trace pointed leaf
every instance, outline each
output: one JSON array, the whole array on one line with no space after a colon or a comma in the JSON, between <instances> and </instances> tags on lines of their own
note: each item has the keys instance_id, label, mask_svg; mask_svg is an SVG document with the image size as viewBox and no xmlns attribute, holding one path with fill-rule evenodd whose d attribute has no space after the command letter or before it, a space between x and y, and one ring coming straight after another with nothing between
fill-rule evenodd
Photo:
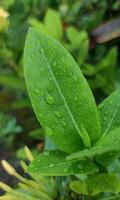
<instances>
[{"instance_id":1,"label":"pointed leaf","mask_svg":"<svg viewBox=\"0 0 120 200\"><path fill-rule=\"evenodd\" d=\"M79 194L90 195L95 195L99 193L99 191L97 191L93 188L90 188L88 184L87 185L86 180L81 180L77 181L72 181L70 184L70 188L75 192Z\"/></svg>"},{"instance_id":2,"label":"pointed leaf","mask_svg":"<svg viewBox=\"0 0 120 200\"><path fill-rule=\"evenodd\" d=\"M99 140L100 141L97 141L95 145L98 146L100 146L104 148L110 148L112 150L120 150L120 128L117 128L111 131L111 132L107 134L102 136Z\"/></svg>"},{"instance_id":3,"label":"pointed leaf","mask_svg":"<svg viewBox=\"0 0 120 200\"><path fill-rule=\"evenodd\" d=\"M87 179L86 179L82 181L81 180L79 181L72 181L70 185L71 189L76 192L80 194L94 195L102 192L109 192L118 193L120 190L120 181L119 177L115 174L101 174L93 176L92 176Z\"/></svg>"},{"instance_id":4,"label":"pointed leaf","mask_svg":"<svg viewBox=\"0 0 120 200\"><path fill-rule=\"evenodd\" d=\"M99 110L101 121L102 134L105 134L116 128L119 128L120 126L120 90L118 90L116 91L106 99L99 105Z\"/></svg>"},{"instance_id":5,"label":"pointed leaf","mask_svg":"<svg viewBox=\"0 0 120 200\"><path fill-rule=\"evenodd\" d=\"M50 37L34 29L30 29L27 39L25 47L24 61L25 77L28 90L32 103L33 107L38 118L47 134L48 134L63 151L70 152L75 152L82 148L82 141L80 137L80 133L81 123L83 124L92 142L98 140L100 133L100 127L99 116L95 101L93 97L90 89L82 73L72 57L69 54L60 44Z\"/></svg>"},{"instance_id":6,"label":"pointed leaf","mask_svg":"<svg viewBox=\"0 0 120 200\"><path fill-rule=\"evenodd\" d=\"M62 25L62 24L59 14L55 11L51 9L49 9L46 14L45 19L45 25L48 31L48 33L56 39L59 40L61 40L63 34Z\"/></svg>"},{"instance_id":7,"label":"pointed leaf","mask_svg":"<svg viewBox=\"0 0 120 200\"><path fill-rule=\"evenodd\" d=\"M91 161L87 161L87 160L74 162L64 160L66 159L64 158L68 155L67 154L58 150L54 150L56 151L46 152L45 152L41 154L32 162L28 168L28 171L32 173L39 173L40 175L51 176L64 176L78 174L82 173L89 174L93 173L94 172L98 171L98 170L97 166L92 163Z\"/></svg>"},{"instance_id":8,"label":"pointed leaf","mask_svg":"<svg viewBox=\"0 0 120 200\"><path fill-rule=\"evenodd\" d=\"M81 133L80 131L81 135L80 135L83 141L84 146L90 148L91 146L91 144L89 136L86 130L83 125L82 123L81 126Z\"/></svg>"},{"instance_id":9,"label":"pointed leaf","mask_svg":"<svg viewBox=\"0 0 120 200\"><path fill-rule=\"evenodd\" d=\"M102 146L96 146L98 147L93 147L89 149L85 149L81 151L74 153L66 157L66 160L82 160L84 158L93 158L94 156L103 154L107 152L111 151L111 147L107 147L109 146L103 148Z\"/></svg>"},{"instance_id":10,"label":"pointed leaf","mask_svg":"<svg viewBox=\"0 0 120 200\"><path fill-rule=\"evenodd\" d=\"M80 151L76 153L74 153L66 157L66 160L80 160L86 157L89 158L91 158L97 155L101 155L101 154L114 151L117 152L120 150L120 128L118 128L112 131L108 134L103 136L99 139L100 140L96 142L95 146L89 149L85 149L82 151Z\"/></svg>"},{"instance_id":11,"label":"pointed leaf","mask_svg":"<svg viewBox=\"0 0 120 200\"><path fill-rule=\"evenodd\" d=\"M86 181L89 186L89 187L93 188L98 191L103 192L109 192L118 193L120 190L120 181L119 177L115 174L98 174L100 175L93 176L90 178L86 180Z\"/></svg>"}]
</instances>

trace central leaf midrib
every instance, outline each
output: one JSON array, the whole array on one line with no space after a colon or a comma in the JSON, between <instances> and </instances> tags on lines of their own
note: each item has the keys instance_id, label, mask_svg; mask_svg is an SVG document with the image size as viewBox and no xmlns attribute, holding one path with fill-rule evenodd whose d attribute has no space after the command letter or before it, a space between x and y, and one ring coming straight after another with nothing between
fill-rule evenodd
<instances>
[{"instance_id":1,"label":"central leaf midrib","mask_svg":"<svg viewBox=\"0 0 120 200\"><path fill-rule=\"evenodd\" d=\"M55 76L54 75L53 70L52 72L51 66L48 61L46 56L43 54L46 61L48 65L48 68L52 76L58 90L60 94L65 105L70 116L72 120L74 125L75 125L75 127L78 132L78 133L80 137L81 133L79 127L76 122L73 115L72 114L72 113L69 106L68 105L66 101L66 99L63 94L60 88Z\"/></svg>"}]
</instances>

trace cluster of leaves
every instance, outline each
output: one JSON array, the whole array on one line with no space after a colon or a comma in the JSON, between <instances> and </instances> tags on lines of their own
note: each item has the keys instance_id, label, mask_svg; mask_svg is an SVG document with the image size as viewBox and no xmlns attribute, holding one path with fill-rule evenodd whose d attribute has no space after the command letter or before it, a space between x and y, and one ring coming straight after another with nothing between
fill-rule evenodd
<instances>
[{"instance_id":1,"label":"cluster of leaves","mask_svg":"<svg viewBox=\"0 0 120 200\"><path fill-rule=\"evenodd\" d=\"M31 111L31 104L27 95L27 91L24 79L23 66L23 49L28 27L31 26L53 37L59 42L72 54L86 78L92 90L96 94L101 94L96 97L98 102L117 88L120 87L120 74L118 57L119 55L119 40L110 41L112 39L120 36L119 25L120 19L111 22L97 29L96 28L104 22L119 16L120 3L119 0L114 1L104 0L89 0L91 1L84 0L80 1L76 0L66 0L62 1L54 0L1 0L0 3L0 108L2 112L0 116L0 133L1 141L4 141L7 146L6 139L10 138L10 144L13 140L17 132L22 128L16 124L16 119L9 117L5 113L9 112L10 114L14 112L15 116L23 114L21 123L24 136L29 131L30 140L44 140L44 131L36 125L36 119ZM62 106L61 112L55 111L51 118L51 110L44 110L44 105L40 106L40 96L38 102L38 109L40 112L36 116L41 119L41 108L43 107L44 115L49 124L44 126L44 121L40 121L46 133L45 150L53 150L57 149L56 153L60 154L60 159L65 161L61 170L61 176L64 170L64 175L68 175L69 169L62 170L68 161L73 163L73 170L70 166L71 173L77 174L76 164L82 156L83 164L88 163L88 168L82 169L86 171L86 178L82 179L83 175L80 176L79 182L71 183L70 186L73 190L81 194L90 194L94 195L100 192L110 192L117 193L118 189L118 177L110 173L109 182L111 178L116 179L116 187L111 186L105 191L106 185L103 189L97 188L94 191L89 179L93 179L91 172L91 166L96 171L97 177L97 181L102 180L101 175L99 178L98 168L102 174L103 179L106 179L106 169L112 173L117 171L119 167L118 152L108 152L106 147L104 152L102 149L94 149L95 142L100 137L97 134L99 129L97 124L95 130L95 122L92 118L88 127L84 126L84 122L88 121L89 113L97 112L92 107L92 98L89 106L84 108L80 104L78 108L74 105L80 100L76 93L79 88L76 88L77 82L76 77L74 77L74 87L63 77L64 85L67 85L66 90L64 86L64 91L68 97L70 90L75 89L70 97L67 103L73 104L72 111L76 113L81 121L79 131L75 123L69 123L71 114L69 112L66 119L66 113L63 120ZM116 123L115 127L119 127L119 116L117 119L112 116L119 114L119 108L117 111L117 99L113 109L117 113L109 115L109 120L103 111L101 118L107 118L108 124L112 117L115 124ZM51 105L55 100L51 94L50 87L45 94L46 102ZM74 155L76 159L67 157L69 154L84 148L92 149L90 152L86 151L76 155ZM66 65L70 65L70 79L72 79L72 75L76 69L76 64L70 64L69 61ZM89 96L86 90L83 100L78 103L83 104ZM36 62L36 57L31 53L31 57L34 66ZM59 62L58 68L62 65L64 68L64 60ZM38 94L37 88L35 84L35 99ZM58 152L58 145L64 153ZM58 76L63 72L58 69ZM47 83L47 77L42 76ZM55 97L59 99L58 91ZM59 117L58 123L54 117ZM28 114L24 116L24 109ZM51 127L54 120L55 127ZM56 175L60 175L54 168ZM37 72L32 72L37 77ZM50 153L50 157L54 157L54 155ZM104 193L104 197L110 195ZM91 158L95 161L90 163ZM55 59L51 58L50 63ZM53 163L46 163L51 166ZM56 60L53 65L57 65ZM100 131L103 135L104 130ZM57 135L53 136L54 131ZM106 110L112 110L111 107ZM24 142L19 140L20 144ZM108 35L107 29L110 30ZM29 115L30 119L26 120ZM70 101L74 98L74 102ZM3 118L5 119L3 126ZM64 131L64 130L66 130L66 137ZM27 134L24 138L28 138ZM63 145L63 137L65 142ZM101 156L101 152L105 153ZM87 161L85 157L89 157ZM59 139L59 134L62 137ZM82 111L84 114L80 115ZM85 110L89 107L88 111ZM82 90L86 88L80 88ZM52 141L54 139L55 143ZM55 162L60 162L60 160ZM108 43L104 42L109 41Z\"/></svg>"},{"instance_id":2,"label":"cluster of leaves","mask_svg":"<svg viewBox=\"0 0 120 200\"><path fill-rule=\"evenodd\" d=\"M38 119L46 133L57 145L52 151L46 151L41 154L32 162L28 168L28 172L36 173L47 176L62 176L82 174L86 176L84 180L81 180L81 175L79 180L71 182L71 188L78 193L87 195L97 195L106 192L115 194L120 192L120 180L118 175L109 170L109 166L114 164L115 159L119 162L120 138L120 104L119 100L120 96L120 90L118 90L106 99L97 107L93 96L88 84L74 59L70 55L59 43L47 35L38 31L35 29L31 28L28 34L25 47L24 64L26 83L33 107Z\"/></svg>"}]
</instances>

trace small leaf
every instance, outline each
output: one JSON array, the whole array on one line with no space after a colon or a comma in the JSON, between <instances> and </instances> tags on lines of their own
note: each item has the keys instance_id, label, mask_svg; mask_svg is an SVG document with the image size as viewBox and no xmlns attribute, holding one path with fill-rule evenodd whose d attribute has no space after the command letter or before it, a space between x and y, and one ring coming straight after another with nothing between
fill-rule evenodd
<instances>
[{"instance_id":1,"label":"small leaf","mask_svg":"<svg viewBox=\"0 0 120 200\"><path fill-rule=\"evenodd\" d=\"M25 77L28 90L32 103L33 107L38 118L41 123L43 128L48 136L52 138L57 145L65 152L76 152L83 147L82 141L79 135L80 135L81 123L83 124L89 136L92 143L97 140L100 136L100 126L99 115L96 104L88 84L85 79L78 66L73 59L69 54L60 44L50 37L34 29L30 29L25 46L24 63Z\"/></svg>"},{"instance_id":2,"label":"small leaf","mask_svg":"<svg viewBox=\"0 0 120 200\"><path fill-rule=\"evenodd\" d=\"M86 181L89 186L89 187L93 188L98 191L103 192L109 192L118 193L120 190L120 181L119 176L118 176L115 174L98 174L100 175L93 176L90 178L86 180Z\"/></svg>"},{"instance_id":3,"label":"small leaf","mask_svg":"<svg viewBox=\"0 0 120 200\"><path fill-rule=\"evenodd\" d=\"M83 141L84 146L90 148L91 146L91 144L89 136L86 130L83 125L82 123L81 126L81 133L80 131L81 135L80 135Z\"/></svg>"},{"instance_id":4,"label":"small leaf","mask_svg":"<svg viewBox=\"0 0 120 200\"><path fill-rule=\"evenodd\" d=\"M70 184L70 188L75 192L79 194L90 195L95 195L99 193L99 191L97 191L93 188L90 188L88 184L87 185L86 180L81 181L81 180L77 181L72 181Z\"/></svg>"},{"instance_id":5,"label":"small leaf","mask_svg":"<svg viewBox=\"0 0 120 200\"><path fill-rule=\"evenodd\" d=\"M70 186L72 190L80 194L95 195L102 192L107 192L118 193L120 190L120 181L119 176L118 176L115 174L97 174L99 175L91 176L89 178L82 181L81 180L79 181L75 181L71 182Z\"/></svg>"},{"instance_id":6,"label":"small leaf","mask_svg":"<svg viewBox=\"0 0 120 200\"><path fill-rule=\"evenodd\" d=\"M82 173L89 174L93 173L94 172L98 171L98 170L97 166L92 163L91 161L87 161L87 160L74 162L64 160L66 159L64 158L68 155L67 154L58 150L54 150L56 151L46 152L45 152L41 154L32 162L28 168L28 171L32 173L39 173L39 175L52 176L64 176L78 174Z\"/></svg>"},{"instance_id":7,"label":"small leaf","mask_svg":"<svg viewBox=\"0 0 120 200\"><path fill-rule=\"evenodd\" d=\"M120 126L120 90L118 90L116 91L106 99L99 105L99 110L101 121L101 126L102 126L101 128L102 134L105 134L116 128L119 128Z\"/></svg>"},{"instance_id":8,"label":"small leaf","mask_svg":"<svg viewBox=\"0 0 120 200\"><path fill-rule=\"evenodd\" d=\"M118 128L117 128L113 130L109 133L105 135L104 135L97 141L95 145L97 146L101 146L103 148L107 148L111 149L111 151L117 150L115 151L120 150L120 127Z\"/></svg>"},{"instance_id":9,"label":"small leaf","mask_svg":"<svg viewBox=\"0 0 120 200\"><path fill-rule=\"evenodd\" d=\"M45 22L45 25L48 31L48 33L56 39L59 40L61 40L63 34L62 25L62 24L59 14L55 11L51 9L49 9L46 14L44 22Z\"/></svg>"}]
</instances>

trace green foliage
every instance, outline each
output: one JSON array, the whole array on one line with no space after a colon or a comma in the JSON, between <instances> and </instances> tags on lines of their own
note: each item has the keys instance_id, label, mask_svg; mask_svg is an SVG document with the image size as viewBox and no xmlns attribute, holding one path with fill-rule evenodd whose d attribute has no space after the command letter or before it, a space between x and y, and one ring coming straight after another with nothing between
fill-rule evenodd
<instances>
[{"instance_id":1,"label":"green foliage","mask_svg":"<svg viewBox=\"0 0 120 200\"><path fill-rule=\"evenodd\" d=\"M99 106L99 111L101 120L102 132L104 134L106 134L112 130L116 128L119 128L120 126L120 90L118 90L115 92L102 102Z\"/></svg>"},{"instance_id":2,"label":"green foliage","mask_svg":"<svg viewBox=\"0 0 120 200\"><path fill-rule=\"evenodd\" d=\"M14 140L16 135L22 131L22 127L21 126L17 124L16 119L12 117L1 112L0 115L0 138L1 142L5 143L5 146L8 147L12 145L13 140ZM6 140L7 138L7 142L6 144Z\"/></svg>"},{"instance_id":3,"label":"green foliage","mask_svg":"<svg viewBox=\"0 0 120 200\"><path fill-rule=\"evenodd\" d=\"M64 48L47 36L33 29L32 28L29 32L26 43L24 60L26 81L29 93L36 113L38 118L41 122L44 129L49 136L51 136L61 149L67 152L74 152L78 150L82 147L82 143L83 135L80 139L81 133L81 124L83 124L92 142L96 141L99 137L100 133L100 125L98 111L94 99L87 83L80 70L75 62L70 55L66 52ZM90 125L95 121L95 127ZM35 68L31 67L35 65ZM93 114L91 117L91 113ZM60 124L60 120L62 120ZM47 113L47 115L44 114Z\"/></svg>"},{"instance_id":4,"label":"green foliage","mask_svg":"<svg viewBox=\"0 0 120 200\"><path fill-rule=\"evenodd\" d=\"M76 181L71 183L71 188L78 193L96 195L103 192L110 192L115 194L120 192L120 181L119 176L113 173L102 173L100 166L101 160L100 156L111 153L119 154L120 146L120 128L118 120L114 122L114 118L119 120L119 100L120 90L117 91L109 97L99 106L100 118L99 117L98 110L89 87L79 68L78 67L75 62L65 49L57 42L50 37L34 29L30 29L27 37L24 55L24 62L25 78L28 90L34 110L47 135L54 140L54 141L62 151L58 150L44 152L37 157L28 167L28 171L37 174L50 176L61 176L83 174L87 175L91 173L95 175L86 176L85 180ZM62 119L67 122L63 129ZM115 160L116 156L111 157L111 161ZM105 65L102 65L106 68L107 65L105 59L104 61ZM102 126L102 130L100 130L100 121ZM58 123L60 119L62 123ZM106 166L102 165L105 169ZM75 87L75 93L73 92ZM82 150L78 152L77 150Z\"/></svg>"},{"instance_id":5,"label":"green foliage","mask_svg":"<svg viewBox=\"0 0 120 200\"><path fill-rule=\"evenodd\" d=\"M83 72L96 98L97 105L107 96L112 92L120 87L119 52L119 38L120 34L119 23L120 25L119 13L120 5L119 0L114 1L104 0L92 0L88 1L68 0L61 1L55 0L0 0L0 108L2 115L0 115L0 133L1 147L7 147L8 158L11 150L17 152L16 157L22 157L25 159L24 151L21 150L25 143L30 145L35 156L36 154L44 149L49 151L48 154L51 155L51 151L57 151L61 152L65 155L62 169L57 165L60 165L60 161L56 163L57 167L55 166L50 169L47 167L50 163L44 160L44 165L37 165L35 160L36 172L32 174L38 178L37 170L41 173L48 174L48 172L54 175L53 172L62 176L65 166L68 171L65 175L72 174L76 176L59 177L54 178L59 191L56 197L49 195L51 199L67 199L71 200L86 199L120 199L119 194L114 195L110 192L106 192L109 185L105 185L105 189L101 190L99 185L97 192L92 186L88 192L87 180L93 179L93 186L95 182L94 178L102 174L115 176L120 174L119 149L119 90L109 97L99 105L97 110L92 94L88 94L88 85L81 91L84 77L79 84L74 81L72 85L66 78L71 72L71 78L76 80L73 76L76 70L77 76ZM35 101L32 106L36 109L35 113L42 113L38 118L45 131L38 125L36 118L31 110L31 104L27 94L27 90L24 79L23 66L23 49L26 36L29 25L37 29L42 32L44 44L43 51L40 55L37 51L43 43L40 38L33 54L31 54L31 59L33 64L29 73L33 73L31 77L35 76L35 70L36 56L38 55L38 67L42 55L46 59L48 54L50 67L55 64L55 69L59 68L61 75L56 76L59 81L59 89L64 89L64 96L67 103L70 107L73 120L70 116L61 100L61 96L56 89L54 80L52 78L52 83L48 84L49 72L45 78L43 73L40 78L37 70L34 80L38 85L32 88ZM58 48L54 49L55 44L46 44L43 33L47 33L59 42L71 53L78 65L78 67L74 61L68 63L68 70L65 76L66 64L61 58L66 51L60 46L62 54L57 53ZM36 189L28 186L24 185L27 189L23 188L23 184L15 191L11 191L12 195L5 198L18 200L18 195L20 199L26 198L33 200L33 196L40 199L39 195L36 196ZM54 97L54 105L47 105L45 102L46 92L43 98L39 96L43 91L41 89L43 85L46 89L49 85L50 95L47 94L47 99L51 102L51 96ZM87 174L76 174L78 163L83 163L96 168L97 170L93 170L82 165L83 170ZM75 192L79 193L79 196L69 190L68 184L72 180L80 182ZM36 158L39 163L44 157L42 153ZM46 193L51 184L49 178L45 178L48 183L46 189ZM47 47L53 47L51 50L55 56L55 63L54 58ZM115 192L114 183L110 190ZM29 47L32 42L37 41L32 37ZM67 163L71 163L71 168L67 167ZM39 94L37 88L41 83ZM100 123L101 120L101 131L98 127ZM44 178L40 177L39 184ZM33 78L30 79L31 88ZM33 170L32 163L29 168ZM76 124L72 123L74 118ZM48 134L46 134L46 124ZM45 66L44 73L47 70ZM17 193L18 190L23 192ZM60 112L56 112L58 108ZM20 135L16 134L20 131ZM19 122L20 126L16 123Z\"/></svg>"},{"instance_id":6,"label":"green foliage","mask_svg":"<svg viewBox=\"0 0 120 200\"><path fill-rule=\"evenodd\" d=\"M78 193L81 194L91 195L95 195L101 192L107 192L118 193L120 190L120 181L118 176L114 174L98 174L100 175L92 176L89 178L85 180L81 181L72 181L70 185L71 189Z\"/></svg>"},{"instance_id":7,"label":"green foliage","mask_svg":"<svg viewBox=\"0 0 120 200\"><path fill-rule=\"evenodd\" d=\"M48 175L55 176L61 176L72 175L81 173L82 174L90 174L94 172L97 172L98 170L97 166L95 165L90 161L79 161L75 162L71 161L66 161L66 159L65 159L67 155L66 153L57 150L55 151L50 151L52 152L47 151L42 154L40 154L36 159L35 157L35 162L31 162L33 163L29 166L28 171L34 173L38 173L41 175L50 176Z\"/></svg>"}]
</instances>

